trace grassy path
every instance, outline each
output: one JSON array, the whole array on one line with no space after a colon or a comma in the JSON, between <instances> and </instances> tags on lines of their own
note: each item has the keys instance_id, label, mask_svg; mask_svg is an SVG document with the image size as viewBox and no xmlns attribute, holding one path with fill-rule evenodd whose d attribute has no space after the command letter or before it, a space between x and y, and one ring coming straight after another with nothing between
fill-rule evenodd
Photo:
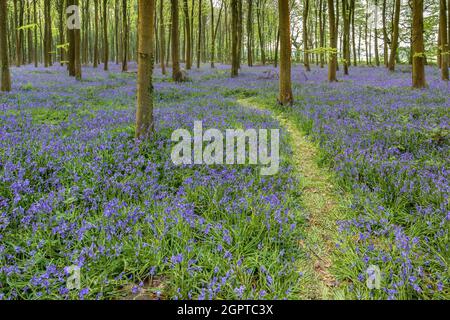
<instances>
[{"instance_id":1,"label":"grassy path","mask_svg":"<svg viewBox=\"0 0 450 320\"><path fill-rule=\"evenodd\" d=\"M337 220L342 219L345 211L342 198L333 184L333 175L325 168L318 167L318 147L309 140L290 117L273 106L254 99L238 100L241 105L251 108L267 109L271 110L273 115L288 132L294 159L295 169L300 178L300 185L302 197L303 211L298 213L305 216L307 223L304 230L305 239L298 242L306 254L306 259L299 260L299 270L304 271L305 279L301 287L300 299L329 299L344 298L337 289L337 283L331 271L334 251L337 235Z\"/></svg>"}]
</instances>

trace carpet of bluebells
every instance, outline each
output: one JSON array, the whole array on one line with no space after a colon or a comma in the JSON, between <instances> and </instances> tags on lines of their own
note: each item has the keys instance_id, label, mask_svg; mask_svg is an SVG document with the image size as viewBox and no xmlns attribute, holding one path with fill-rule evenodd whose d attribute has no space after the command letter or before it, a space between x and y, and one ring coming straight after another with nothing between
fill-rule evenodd
<instances>
[{"instance_id":1,"label":"carpet of bluebells","mask_svg":"<svg viewBox=\"0 0 450 320\"><path fill-rule=\"evenodd\" d=\"M450 84L440 80L440 72L435 68L427 67L428 87L425 91L411 89L411 67L402 66L393 74L382 68L353 68L348 76L341 75L338 83L331 84L324 82L327 70L315 69L310 74L299 70L294 74L296 84L294 92L297 100L293 108L286 112L320 145L322 162L334 168L340 186L353 197L347 220L339 222L340 241L336 245L337 249L333 267L335 274L343 285L345 296L360 299L370 298L393 299L450 299L450 208L449 204L450 142ZM381 269L381 290L369 290L365 283L367 269L372 265Z\"/></svg>"},{"instance_id":2,"label":"carpet of bluebells","mask_svg":"<svg viewBox=\"0 0 450 320\"><path fill-rule=\"evenodd\" d=\"M199 86L209 75L193 72L191 81L180 85L156 73L156 136L151 141L138 143L134 140L134 126L136 86L134 73L121 74L117 66L109 73L89 68L84 68L84 81L77 82L67 76L65 68L57 66L49 69L28 67L13 70L14 87L12 92L0 97L0 299L118 299L122 298L165 299L200 299L233 298L272 299L295 298L303 275L295 266L300 253L297 243L300 218L295 212L298 206L297 185L289 160L290 151L283 132L280 173L275 176L259 176L260 168L253 166L193 166L175 167L170 158L172 143L169 138L174 129L185 128L191 131L195 120L202 120L204 128L280 128L268 112L249 110L237 105L232 97ZM66 286L71 265L81 267L81 289L69 291Z\"/></svg>"},{"instance_id":3,"label":"carpet of bluebells","mask_svg":"<svg viewBox=\"0 0 450 320\"><path fill-rule=\"evenodd\" d=\"M230 79L228 66L190 71L190 82L176 84L155 70L156 136L150 141L138 143L134 140L135 73L122 74L115 65L110 73L85 67L82 83L69 78L65 68L57 66L48 69L27 67L13 68L13 92L0 95L0 299L117 299L141 295L151 299L295 299L301 296L304 275L295 262L307 256L297 243L303 236L305 221L302 215L298 181L293 171L288 137L282 132L280 173L271 177L261 177L256 166L174 166L170 158L172 130L182 128L192 129L194 120L202 120L204 128L280 128L269 112L239 106L238 99L253 98L268 101L276 101L277 80L271 67L242 68L240 78ZM339 236L332 269L345 298L435 299L450 298L449 261L449 138L450 86L439 80L439 72L432 68L427 69L429 89L418 91L410 89L410 70L404 66L392 75L381 68L353 68L347 77L340 75L340 83L326 83L326 69L315 68L309 74L296 66L293 71L296 102L292 108L285 110L320 147L322 163L335 170L338 183L353 199L346 219L339 222ZM369 290L365 283L367 267L377 265L382 271L381 290ZM68 291L66 283L73 265L81 267L81 289Z\"/></svg>"}]
</instances>

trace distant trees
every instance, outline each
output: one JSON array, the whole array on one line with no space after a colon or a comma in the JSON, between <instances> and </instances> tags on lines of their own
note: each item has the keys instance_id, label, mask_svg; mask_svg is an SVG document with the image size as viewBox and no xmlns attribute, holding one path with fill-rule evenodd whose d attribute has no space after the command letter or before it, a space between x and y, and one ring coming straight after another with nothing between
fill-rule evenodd
<instances>
[{"instance_id":1,"label":"distant trees","mask_svg":"<svg viewBox=\"0 0 450 320\"><path fill-rule=\"evenodd\" d=\"M0 67L1 80L0 87L1 91L11 91L11 82L9 66L8 47L8 23L7 25L8 17L7 0L0 0L0 59L1 69Z\"/></svg>"},{"instance_id":2,"label":"distant trees","mask_svg":"<svg viewBox=\"0 0 450 320\"><path fill-rule=\"evenodd\" d=\"M213 69L217 62L231 64L231 77L238 76L243 60L250 66L273 64L276 68L282 54L278 0L176 0L176 5L166 0L155 0L154 17L155 62L165 75L168 64L172 66L172 78L182 81L185 76L181 68L183 62L188 71L195 62L198 68L207 61ZM370 66L384 64L389 70L394 71L397 63L413 63L415 46L411 21L413 0L289 0L291 42L294 49L293 62L303 64L306 70L312 69L312 63L323 68L328 61L329 81L336 81L340 63L344 74L348 74L350 66L365 62ZM75 2L70 0L43 1L39 0L22 1L12 0L6 3L8 12L7 23L9 30L7 35L8 57L17 67L34 61L36 67L40 62L49 67L59 59L60 65L67 64L70 74L76 76L74 66L78 65L73 53L80 51L80 64L92 63L95 68L102 62L108 71L110 58L121 64L123 72L128 71L130 60L137 61L138 33L136 28L138 7L128 0L87 0L79 3L82 16L81 33L68 31L66 25L66 7ZM450 29L448 4L450 0L438 0L423 6L427 21L423 28L423 63L440 65L442 79L447 80L449 57ZM440 53L433 54L437 43Z\"/></svg>"},{"instance_id":3,"label":"distant trees","mask_svg":"<svg viewBox=\"0 0 450 320\"><path fill-rule=\"evenodd\" d=\"M152 79L153 75L154 53L154 22L155 0L139 0L138 3L139 8L138 27L139 40L138 45L138 64L137 87L137 100L136 123L136 131L135 135L138 139L150 136L154 128L153 111L153 86Z\"/></svg>"}]
</instances>

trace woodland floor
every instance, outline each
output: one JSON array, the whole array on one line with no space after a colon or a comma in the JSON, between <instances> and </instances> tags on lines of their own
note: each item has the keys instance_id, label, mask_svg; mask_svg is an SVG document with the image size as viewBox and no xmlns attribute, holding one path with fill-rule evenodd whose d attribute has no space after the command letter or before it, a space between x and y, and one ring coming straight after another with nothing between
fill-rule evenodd
<instances>
[{"instance_id":1,"label":"woodland floor","mask_svg":"<svg viewBox=\"0 0 450 320\"><path fill-rule=\"evenodd\" d=\"M67 76L65 68L57 66L48 69L31 67L13 68L13 92L0 96L0 298L161 299L346 299L446 299L450 298L449 261L449 134L450 86L439 80L439 70L427 67L429 89L417 91L410 89L410 67L401 65L394 74L379 68L360 67L351 69L349 77L339 74L340 83L326 83L326 70L315 67L307 74L301 66L293 69L293 90L296 101L291 108L281 108L276 103L278 83L275 69L271 67L243 67L239 78L229 79L229 65L189 71L190 81L178 85L155 70L155 105L156 135L153 140L137 145L133 139L135 103L135 66L131 65L131 72L122 74L114 64L110 72L84 67L83 81L77 82ZM280 173L264 178L256 166L174 166L170 159L172 130L183 128L192 130L194 120L203 120L203 128L281 128ZM66 290L67 267L80 266L82 289ZM370 290L366 285L368 266L379 266L382 276L381 289Z\"/></svg>"}]
</instances>

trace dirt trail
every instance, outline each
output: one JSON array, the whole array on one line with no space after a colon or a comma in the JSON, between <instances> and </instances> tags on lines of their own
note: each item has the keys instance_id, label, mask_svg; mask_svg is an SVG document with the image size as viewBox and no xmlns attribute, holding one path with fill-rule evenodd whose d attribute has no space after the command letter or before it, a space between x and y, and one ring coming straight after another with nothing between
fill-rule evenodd
<instances>
[{"instance_id":1,"label":"dirt trail","mask_svg":"<svg viewBox=\"0 0 450 320\"><path fill-rule=\"evenodd\" d=\"M330 271L332 256L338 231L336 221L342 218L344 208L342 199L333 184L332 174L325 168L321 168L317 163L318 150L316 145L308 140L304 133L299 130L295 123L281 112L275 112L270 106L266 107L254 101L248 99L237 101L242 105L249 108L266 109L271 110L273 115L288 132L290 136L290 142L293 153L295 169L300 178L302 211L298 213L306 217L307 225L305 229L305 240L299 241L299 245L304 249L307 258L299 262L299 271L303 271L305 280L302 286L301 299L331 299L338 298L334 292L336 281Z\"/></svg>"}]
</instances>

